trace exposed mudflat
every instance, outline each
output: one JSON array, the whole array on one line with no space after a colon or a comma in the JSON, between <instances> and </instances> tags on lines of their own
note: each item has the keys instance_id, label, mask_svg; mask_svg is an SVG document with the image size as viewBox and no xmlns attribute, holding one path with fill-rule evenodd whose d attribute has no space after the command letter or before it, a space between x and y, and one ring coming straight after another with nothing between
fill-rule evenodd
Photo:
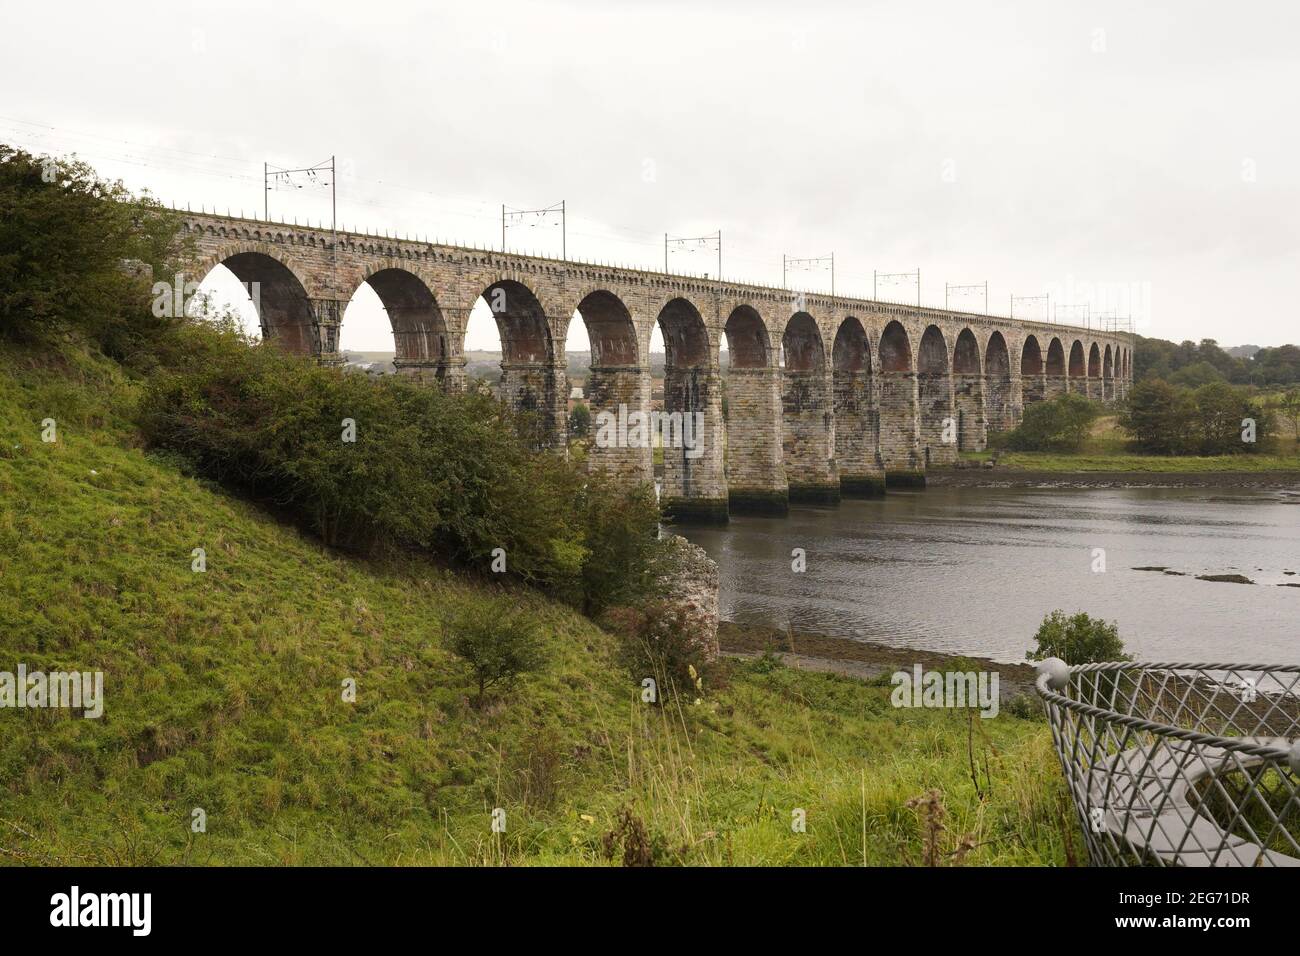
<instances>
[{"instance_id":1,"label":"exposed mudflat","mask_svg":"<svg viewBox=\"0 0 1300 956\"><path fill-rule=\"evenodd\" d=\"M1000 663L981 657L951 655L902 647L892 647L878 643L799 632L789 632L775 628L724 621L719 623L719 641L722 652L730 656L753 657L768 651L779 657L786 665L812 671L835 673L864 680L901 670L910 671L918 663L925 670L969 670L973 668L999 673L999 696L1005 700L1020 694L1036 695L1034 690L1035 670L1029 665Z\"/></svg>"}]
</instances>

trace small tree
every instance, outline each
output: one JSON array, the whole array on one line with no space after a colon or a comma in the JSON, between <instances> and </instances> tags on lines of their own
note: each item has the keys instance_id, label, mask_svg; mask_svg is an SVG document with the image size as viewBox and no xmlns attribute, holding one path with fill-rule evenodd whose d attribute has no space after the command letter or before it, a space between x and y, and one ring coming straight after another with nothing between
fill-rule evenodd
<instances>
[{"instance_id":1,"label":"small tree","mask_svg":"<svg viewBox=\"0 0 1300 956\"><path fill-rule=\"evenodd\" d=\"M466 604L453 613L445 628L445 646L465 662L478 689L476 703L481 706L489 689L502 682L513 682L520 674L538 670L545 664L546 657L539 627L525 612L501 600Z\"/></svg>"},{"instance_id":2,"label":"small tree","mask_svg":"<svg viewBox=\"0 0 1300 956\"><path fill-rule=\"evenodd\" d=\"M569 431L572 438L585 438L590 430L591 415L589 407L583 402L576 402L569 416Z\"/></svg>"},{"instance_id":3,"label":"small tree","mask_svg":"<svg viewBox=\"0 0 1300 956\"><path fill-rule=\"evenodd\" d=\"M1045 401L1031 404L1025 408L1021 423L1006 436L1005 443L1008 448L1019 451L1044 451L1077 452L1087 437L1099 411L1097 403L1077 394L1070 393Z\"/></svg>"},{"instance_id":4,"label":"small tree","mask_svg":"<svg viewBox=\"0 0 1300 956\"><path fill-rule=\"evenodd\" d=\"M668 601L654 601L638 608L626 606L613 609L605 615L603 623L620 637L619 660L637 682L652 677L658 688L660 702L681 694L689 700L722 683L724 675L721 663L711 657L699 637L697 624L685 606Z\"/></svg>"},{"instance_id":5,"label":"small tree","mask_svg":"<svg viewBox=\"0 0 1300 956\"><path fill-rule=\"evenodd\" d=\"M1300 387L1293 387L1282 396L1279 406L1283 415L1291 424L1295 438L1300 442Z\"/></svg>"},{"instance_id":6,"label":"small tree","mask_svg":"<svg viewBox=\"0 0 1300 956\"><path fill-rule=\"evenodd\" d=\"M1196 405L1189 392L1159 379L1149 379L1135 384L1126 400L1119 418L1119 425L1131 435L1140 449L1149 453L1175 455L1190 452L1196 446Z\"/></svg>"},{"instance_id":7,"label":"small tree","mask_svg":"<svg viewBox=\"0 0 1300 956\"><path fill-rule=\"evenodd\" d=\"M1125 653L1116 624L1093 618L1083 611L1069 616L1059 609L1053 611L1045 617L1036 634L1037 648L1027 652L1028 659L1039 661L1056 656L1071 665L1096 662L1131 661L1131 656Z\"/></svg>"},{"instance_id":8,"label":"small tree","mask_svg":"<svg viewBox=\"0 0 1300 956\"><path fill-rule=\"evenodd\" d=\"M1222 381L1198 387L1193 396L1197 411L1197 432L1200 453L1208 455L1234 454L1260 451L1270 447L1274 425L1271 410L1252 398L1245 389L1231 386ZM1254 422L1254 441L1243 441L1243 422L1247 418Z\"/></svg>"}]
</instances>

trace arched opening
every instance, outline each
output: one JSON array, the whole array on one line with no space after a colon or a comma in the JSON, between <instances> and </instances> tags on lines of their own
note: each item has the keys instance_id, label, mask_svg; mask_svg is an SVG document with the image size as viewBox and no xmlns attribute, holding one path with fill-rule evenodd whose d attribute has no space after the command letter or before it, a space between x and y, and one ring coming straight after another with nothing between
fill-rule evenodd
<instances>
[{"instance_id":1,"label":"arched opening","mask_svg":"<svg viewBox=\"0 0 1300 956\"><path fill-rule=\"evenodd\" d=\"M953 462L956 458L957 440L952 383L948 361L948 349L942 333L937 326L930 325L923 334L918 352L918 399L920 411L920 442L925 466Z\"/></svg>"},{"instance_id":2,"label":"arched opening","mask_svg":"<svg viewBox=\"0 0 1300 956\"><path fill-rule=\"evenodd\" d=\"M884 493L884 474L879 452L879 412L871 368L871 349L861 322L856 317L848 317L839 326L832 346L832 374L835 450L842 494L854 496L873 496Z\"/></svg>"},{"instance_id":3,"label":"arched opening","mask_svg":"<svg viewBox=\"0 0 1300 956\"><path fill-rule=\"evenodd\" d=\"M500 346L499 381L491 387L491 376L483 366L489 365L494 354L482 348L491 344L491 334L482 329L483 306L476 303L467 327L466 342L467 376L481 388L488 387L507 405L521 414L537 447L564 447L567 439L565 368L558 362L544 308L532 290L515 280L500 280L489 285L480 296L494 322Z\"/></svg>"},{"instance_id":4,"label":"arched opening","mask_svg":"<svg viewBox=\"0 0 1300 956\"><path fill-rule=\"evenodd\" d=\"M1014 420L1009 352L1008 346L1002 334L996 330L991 333L985 349L984 363L987 428L992 431L1003 431L1013 426Z\"/></svg>"},{"instance_id":5,"label":"arched opening","mask_svg":"<svg viewBox=\"0 0 1300 956\"><path fill-rule=\"evenodd\" d=\"M1104 351L1102 373L1102 397L1104 401L1111 401L1115 398L1114 377L1114 363L1111 346L1107 344Z\"/></svg>"},{"instance_id":6,"label":"arched opening","mask_svg":"<svg viewBox=\"0 0 1300 956\"><path fill-rule=\"evenodd\" d=\"M1026 406L1032 403L1044 400L1046 396L1045 379L1045 365L1041 349L1036 337L1031 334L1026 337L1022 350L1021 373L1022 405Z\"/></svg>"},{"instance_id":7,"label":"arched opening","mask_svg":"<svg viewBox=\"0 0 1300 956\"><path fill-rule=\"evenodd\" d=\"M586 443L588 468L627 479L631 483L652 480L653 437L650 427L650 376L639 360L636 329L629 310L618 296L606 290L596 290L583 297L569 323L565 346L567 399L565 408L569 439Z\"/></svg>"},{"instance_id":8,"label":"arched opening","mask_svg":"<svg viewBox=\"0 0 1300 956\"><path fill-rule=\"evenodd\" d=\"M730 507L733 512L784 513L788 507L788 486L783 463L782 410L779 369L774 361L767 329L757 311L751 306L743 305L733 309L724 326L729 361L725 375L727 434L726 474Z\"/></svg>"},{"instance_id":9,"label":"arched opening","mask_svg":"<svg viewBox=\"0 0 1300 956\"><path fill-rule=\"evenodd\" d=\"M1101 398L1102 380L1102 362L1100 348L1095 342L1091 344L1088 356L1087 379L1086 395L1091 398Z\"/></svg>"},{"instance_id":10,"label":"arched opening","mask_svg":"<svg viewBox=\"0 0 1300 956\"><path fill-rule=\"evenodd\" d=\"M1084 348L1080 340L1074 340L1069 353L1068 380L1069 391L1078 394L1087 395L1085 356Z\"/></svg>"},{"instance_id":11,"label":"arched opening","mask_svg":"<svg viewBox=\"0 0 1300 956\"><path fill-rule=\"evenodd\" d=\"M767 368L770 363L770 350L766 328L758 314L751 306L739 306L729 317L724 329L730 368Z\"/></svg>"},{"instance_id":12,"label":"arched opening","mask_svg":"<svg viewBox=\"0 0 1300 956\"><path fill-rule=\"evenodd\" d=\"M432 292L421 278L403 269L385 268L372 273L357 289L344 312L340 333L340 348L349 364L362 366L373 372L391 371L430 382L459 386L463 369L453 353L452 340L440 308Z\"/></svg>"},{"instance_id":13,"label":"arched opening","mask_svg":"<svg viewBox=\"0 0 1300 956\"><path fill-rule=\"evenodd\" d=\"M661 308L651 338L651 373L656 365L657 346L662 346L663 379L661 396L652 391L652 409L663 412L658 430L662 452L662 479L661 502L667 515L676 520L722 522L727 520L727 500L724 470L725 429L722 410L723 396L717 369L711 361L709 337L699 310L685 298L673 298Z\"/></svg>"},{"instance_id":14,"label":"arched opening","mask_svg":"<svg viewBox=\"0 0 1300 956\"><path fill-rule=\"evenodd\" d=\"M1049 344L1046 361L1045 374L1045 397L1050 399L1064 393L1067 389L1067 381L1065 369L1065 353L1063 345L1058 338L1053 338Z\"/></svg>"},{"instance_id":15,"label":"arched opening","mask_svg":"<svg viewBox=\"0 0 1300 956\"><path fill-rule=\"evenodd\" d=\"M977 340L971 329L965 328L959 333L954 348L952 386L957 429L956 434L958 451L983 450L986 439L984 381L981 371L980 352Z\"/></svg>"},{"instance_id":16,"label":"arched opening","mask_svg":"<svg viewBox=\"0 0 1300 956\"><path fill-rule=\"evenodd\" d=\"M833 406L821 333L815 321L807 312L797 312L788 321L782 339L783 373L781 378L783 455L790 500L817 501L836 501L839 496L839 483L834 454L834 425Z\"/></svg>"},{"instance_id":17,"label":"arched opening","mask_svg":"<svg viewBox=\"0 0 1300 956\"><path fill-rule=\"evenodd\" d=\"M242 252L228 256L210 270L199 283L194 309L209 314L227 313L239 319L245 331L252 336L274 341L288 352L301 355L334 355L337 351L337 328L328 322L322 329L324 341L318 342L317 325L312 305L301 280L286 264L262 252Z\"/></svg>"},{"instance_id":18,"label":"arched opening","mask_svg":"<svg viewBox=\"0 0 1300 956\"><path fill-rule=\"evenodd\" d=\"M879 349L881 366L880 423L880 447L888 485L923 484L923 472L918 445L917 385L909 337L904 327L896 320L888 323L882 333Z\"/></svg>"}]
</instances>

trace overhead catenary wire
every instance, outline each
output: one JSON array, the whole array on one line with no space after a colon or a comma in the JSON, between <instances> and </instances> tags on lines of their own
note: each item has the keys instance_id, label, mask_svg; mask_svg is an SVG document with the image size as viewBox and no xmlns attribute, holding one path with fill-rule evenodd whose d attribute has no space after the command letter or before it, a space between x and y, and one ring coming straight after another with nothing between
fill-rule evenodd
<instances>
[{"instance_id":1,"label":"overhead catenary wire","mask_svg":"<svg viewBox=\"0 0 1300 956\"><path fill-rule=\"evenodd\" d=\"M258 182L258 177L239 170L252 166L248 160L213 152L149 143L141 143L127 138L77 130L0 115L0 126L6 126L45 144L62 137L63 143L54 146L49 152L69 153L133 167L177 174L196 175L233 182ZM486 212L494 206L483 200L461 196L450 196L419 187L382 179L369 179L349 174L344 179L384 189L399 189L427 196L445 206L436 212L438 220L453 218L482 227ZM577 216L574 220L599 226L600 234L576 229L573 235L643 249L649 238L646 231ZM676 243L680 252L690 253L687 243L716 243L718 282L722 281L721 230L712 235L673 239L665 233L665 272L669 271L668 244ZM910 273L873 273L871 299L879 302L879 286L883 279L888 285L892 280L916 282L916 306L922 307L920 268ZM411 213L410 203L387 202L376 196L348 195L348 204ZM765 257L746 254L743 250L729 253L730 260L757 266L772 261ZM563 203L561 257L567 260L567 213ZM726 281L766 287L770 281L733 276ZM100 144L89 150L67 143L68 138L95 141ZM550 210L515 210L501 206L505 217L513 213L546 212ZM832 264L832 297L844 294L837 289L835 270ZM481 239L458 244L487 249ZM653 272L645 266L630 265L625 267ZM611 232L627 236L625 240L615 239ZM767 241L760 236L751 236L751 240ZM990 314L986 296L985 313ZM334 179L340 178L336 168Z\"/></svg>"}]
</instances>

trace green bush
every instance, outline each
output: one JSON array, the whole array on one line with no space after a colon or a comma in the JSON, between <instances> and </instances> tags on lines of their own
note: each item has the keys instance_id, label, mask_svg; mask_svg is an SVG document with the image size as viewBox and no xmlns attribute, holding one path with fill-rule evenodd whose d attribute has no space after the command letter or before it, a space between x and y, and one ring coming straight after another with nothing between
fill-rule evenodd
<instances>
[{"instance_id":1,"label":"green bush","mask_svg":"<svg viewBox=\"0 0 1300 956\"><path fill-rule=\"evenodd\" d=\"M177 332L141 403L140 421L152 444L185 455L201 474L237 488L304 521L331 546L363 551L386 547L430 550L456 561L485 568L503 556L507 572L573 603L597 607L605 595L635 592L649 579L658 509L651 496L618 492L551 452L533 450L517 428L518 420L498 402L479 393L451 394L391 376L376 380L289 355L271 344L253 345L231 324L189 323Z\"/></svg>"},{"instance_id":2,"label":"green bush","mask_svg":"<svg viewBox=\"0 0 1300 956\"><path fill-rule=\"evenodd\" d=\"M173 252L179 219L149 197L133 197L120 182L103 181L86 163L36 156L0 143L0 337L50 346L71 334L87 339L118 360L140 360L177 319L152 315L150 307L152 276L171 277L167 261Z\"/></svg>"},{"instance_id":3,"label":"green bush","mask_svg":"<svg viewBox=\"0 0 1300 956\"><path fill-rule=\"evenodd\" d=\"M1169 381L1177 385L1195 388L1215 382L1225 382L1224 377L1215 366L1206 361L1199 361L1193 364L1183 367L1171 375Z\"/></svg>"},{"instance_id":4,"label":"green bush","mask_svg":"<svg viewBox=\"0 0 1300 956\"><path fill-rule=\"evenodd\" d=\"M1279 410L1284 418L1288 421L1297 440L1300 440L1300 388L1294 387L1287 390L1279 402Z\"/></svg>"},{"instance_id":5,"label":"green bush","mask_svg":"<svg viewBox=\"0 0 1300 956\"><path fill-rule=\"evenodd\" d=\"M1025 407L1020 425L1006 434L999 444L1014 451L1043 451L1074 452L1080 449L1099 413L1097 403L1081 395L1068 393L1046 401L1031 403Z\"/></svg>"},{"instance_id":6,"label":"green bush","mask_svg":"<svg viewBox=\"0 0 1300 956\"><path fill-rule=\"evenodd\" d=\"M464 662L477 689L477 704L482 705L489 690L501 683L509 684L525 673L541 669L546 661L542 634L534 616L515 605L501 601L489 602L466 602L451 615L445 627L444 646Z\"/></svg>"},{"instance_id":7,"label":"green bush","mask_svg":"<svg viewBox=\"0 0 1300 956\"><path fill-rule=\"evenodd\" d=\"M619 607L609 612L604 623L620 637L619 661L637 682L641 682L648 678L655 680L658 702L683 696L690 701L721 684L724 676L720 662L709 659L697 638L689 612L683 605L656 601L639 607Z\"/></svg>"},{"instance_id":8,"label":"green bush","mask_svg":"<svg viewBox=\"0 0 1300 956\"><path fill-rule=\"evenodd\" d=\"M1147 453L1173 455L1218 455L1256 452L1269 447L1275 428L1272 412L1243 389L1219 380L1202 385L1193 391L1158 379L1148 379L1134 385L1119 415L1119 425L1130 434L1139 448ZM1243 422L1246 418L1255 421L1255 441L1243 441Z\"/></svg>"},{"instance_id":9,"label":"green bush","mask_svg":"<svg viewBox=\"0 0 1300 956\"><path fill-rule=\"evenodd\" d=\"M628 489L619 487L610 479L594 475L589 478L583 497L586 556L583 567L583 589L586 613L593 614L611 606L636 603L651 594L664 554L664 548L658 537L660 513L653 486L647 483Z\"/></svg>"},{"instance_id":10,"label":"green bush","mask_svg":"<svg viewBox=\"0 0 1300 956\"><path fill-rule=\"evenodd\" d=\"M1055 610L1045 617L1035 636L1037 647L1027 652L1028 659L1038 661L1053 657L1060 658L1070 665L1097 662L1129 661L1133 659L1125 653L1116 624L1092 617L1083 611L1067 617L1062 610Z\"/></svg>"},{"instance_id":11,"label":"green bush","mask_svg":"<svg viewBox=\"0 0 1300 956\"><path fill-rule=\"evenodd\" d=\"M1189 453L1193 446L1193 425L1196 413L1195 406L1188 392L1161 379L1147 379L1134 385L1124 403L1119 418L1119 425L1132 437L1138 448L1147 453L1172 455Z\"/></svg>"},{"instance_id":12,"label":"green bush","mask_svg":"<svg viewBox=\"0 0 1300 956\"><path fill-rule=\"evenodd\" d=\"M586 438L590 432L591 416L589 407L583 402L579 401L574 406L568 418L570 436L577 439Z\"/></svg>"}]
</instances>

